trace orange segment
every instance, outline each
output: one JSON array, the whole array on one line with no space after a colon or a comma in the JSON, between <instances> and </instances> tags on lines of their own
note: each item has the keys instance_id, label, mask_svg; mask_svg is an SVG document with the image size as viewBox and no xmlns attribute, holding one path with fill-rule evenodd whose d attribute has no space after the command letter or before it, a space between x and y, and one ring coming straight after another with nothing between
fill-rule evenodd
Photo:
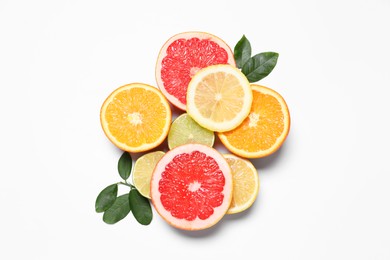
<instances>
[{"instance_id":1,"label":"orange segment","mask_svg":"<svg viewBox=\"0 0 390 260\"><path fill-rule=\"evenodd\" d=\"M169 104L161 92L157 88L141 83L133 83L121 87L112 92L102 105L100 118L102 127L105 133L111 142L121 149L130 152L141 152L149 150L161 144L167 135L170 126L171 118L171 110Z\"/></svg>"},{"instance_id":2,"label":"orange segment","mask_svg":"<svg viewBox=\"0 0 390 260\"><path fill-rule=\"evenodd\" d=\"M253 95L252 107L248 116L239 127L227 132L217 133L220 139L227 149L236 154L248 158L260 158L271 154L277 150L283 143L289 133L290 121L289 111L287 105L282 96L272 89L259 85L251 84Z\"/></svg>"}]
</instances>

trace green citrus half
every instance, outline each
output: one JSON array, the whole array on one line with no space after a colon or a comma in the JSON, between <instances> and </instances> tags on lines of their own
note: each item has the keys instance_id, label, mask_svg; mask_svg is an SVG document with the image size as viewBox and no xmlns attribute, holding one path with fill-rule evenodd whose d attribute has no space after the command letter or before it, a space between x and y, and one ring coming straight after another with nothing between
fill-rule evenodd
<instances>
[{"instance_id":1,"label":"green citrus half","mask_svg":"<svg viewBox=\"0 0 390 260\"><path fill-rule=\"evenodd\" d=\"M170 130L168 134L168 146L170 150L174 148L181 145L191 143L197 143L206 145L212 147L214 143L215 137L214 132L206 129L201 126L190 117L187 113L183 113L174 120L171 126Z\"/></svg>"},{"instance_id":2,"label":"green citrus half","mask_svg":"<svg viewBox=\"0 0 390 260\"><path fill-rule=\"evenodd\" d=\"M143 155L136 160L134 167L133 174L132 179L133 177L133 184L142 195L147 198L150 198L150 182L153 171L157 163L162 157L165 153L161 151L154 151L156 152L151 152Z\"/></svg>"}]
</instances>

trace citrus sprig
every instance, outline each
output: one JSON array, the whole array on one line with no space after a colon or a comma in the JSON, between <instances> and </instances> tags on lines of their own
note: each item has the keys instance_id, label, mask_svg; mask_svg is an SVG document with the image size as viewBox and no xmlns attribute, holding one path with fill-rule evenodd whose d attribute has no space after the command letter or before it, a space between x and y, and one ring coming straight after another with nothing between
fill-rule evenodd
<instances>
[{"instance_id":1,"label":"citrus sprig","mask_svg":"<svg viewBox=\"0 0 390 260\"><path fill-rule=\"evenodd\" d=\"M275 52L265 52L259 53L251 57L252 54L251 45L248 39L247 39L244 34L235 46L234 51L234 56L237 66L241 71L247 78L249 82L253 83L258 81L264 78L270 74L276 65L278 60L279 54Z\"/></svg>"},{"instance_id":2,"label":"citrus sprig","mask_svg":"<svg viewBox=\"0 0 390 260\"><path fill-rule=\"evenodd\" d=\"M131 211L137 222L143 225L149 225L153 218L151 206L149 200L141 195L134 185L128 182L132 168L132 160L131 155L127 152L123 152L118 162L118 172L123 181L112 184L102 190L97 197L95 204L95 209L98 214L103 212L103 221L108 224L114 224L125 218ZM118 185L123 185L129 187L130 189L129 193L118 196Z\"/></svg>"}]
</instances>

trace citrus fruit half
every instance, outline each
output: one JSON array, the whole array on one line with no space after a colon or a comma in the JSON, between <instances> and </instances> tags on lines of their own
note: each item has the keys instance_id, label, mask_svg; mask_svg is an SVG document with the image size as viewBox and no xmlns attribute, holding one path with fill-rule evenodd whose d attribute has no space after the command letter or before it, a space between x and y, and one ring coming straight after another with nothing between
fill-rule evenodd
<instances>
[{"instance_id":1,"label":"citrus fruit half","mask_svg":"<svg viewBox=\"0 0 390 260\"><path fill-rule=\"evenodd\" d=\"M231 203L233 183L231 169L225 158L215 149L205 145L199 144L186 144L175 148L167 152L160 160L157 164L152 175L150 193L152 202L159 215L174 227L185 230L199 230L209 228L218 222L226 213Z\"/></svg>"},{"instance_id":2,"label":"citrus fruit half","mask_svg":"<svg viewBox=\"0 0 390 260\"><path fill-rule=\"evenodd\" d=\"M218 133L218 136L227 149L233 153L246 158L260 158L271 154L278 150L285 140L289 132L290 126L290 117L288 107L282 96L275 91L269 88L263 86L252 84L253 98L252 106L249 115L240 126L230 131L222 133Z\"/></svg>"},{"instance_id":3,"label":"citrus fruit half","mask_svg":"<svg viewBox=\"0 0 390 260\"><path fill-rule=\"evenodd\" d=\"M248 160L240 158L236 156L229 154L224 155L232 170L233 180L233 196L231 204L228 210L227 214L232 214L241 212L249 208L253 204L257 197L259 189L259 180L258 173L256 169L252 163Z\"/></svg>"},{"instance_id":4,"label":"citrus fruit half","mask_svg":"<svg viewBox=\"0 0 390 260\"><path fill-rule=\"evenodd\" d=\"M252 102L252 92L250 84L245 76L240 70L233 66L229 65L212 65L201 70L193 77L189 84L187 92L187 113L198 123L205 128L212 131L221 132L232 130L242 123L249 114Z\"/></svg>"},{"instance_id":5,"label":"citrus fruit half","mask_svg":"<svg viewBox=\"0 0 390 260\"><path fill-rule=\"evenodd\" d=\"M235 65L234 55L229 46L222 40L216 36L205 32L184 32L173 36L164 44L160 51L157 59L155 72L157 84L163 93L172 104L182 110L186 110L186 95L188 84L193 76L199 69L216 64L230 64Z\"/></svg>"},{"instance_id":6,"label":"citrus fruit half","mask_svg":"<svg viewBox=\"0 0 390 260\"><path fill-rule=\"evenodd\" d=\"M118 88L111 93L104 102L101 108L100 119L103 130L106 135L111 142L121 149L130 152L142 152L154 148L163 142L168 133L171 122L171 110L168 102L159 89L152 86L140 83L132 83Z\"/></svg>"},{"instance_id":7,"label":"citrus fruit half","mask_svg":"<svg viewBox=\"0 0 390 260\"><path fill-rule=\"evenodd\" d=\"M214 132L204 128L192 119L187 113L183 113L174 120L170 128L168 135L168 146L170 150L180 145L191 143L198 143L210 146L211 147L213 146L215 138Z\"/></svg>"},{"instance_id":8,"label":"citrus fruit half","mask_svg":"<svg viewBox=\"0 0 390 260\"><path fill-rule=\"evenodd\" d=\"M133 184L137 189L140 193L143 196L150 199L150 182L153 171L157 163L162 157L165 153L161 151L155 151L153 152L147 153L143 155L137 159L134 165L132 176Z\"/></svg>"}]
</instances>

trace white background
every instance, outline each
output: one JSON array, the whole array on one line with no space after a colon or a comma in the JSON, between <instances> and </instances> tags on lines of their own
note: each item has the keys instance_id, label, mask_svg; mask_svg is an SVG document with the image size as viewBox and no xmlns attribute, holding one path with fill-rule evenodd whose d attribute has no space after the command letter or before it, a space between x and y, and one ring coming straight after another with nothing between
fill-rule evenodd
<instances>
[{"instance_id":1,"label":"white background","mask_svg":"<svg viewBox=\"0 0 390 260\"><path fill-rule=\"evenodd\" d=\"M389 163L390 131L389 116L390 4L389 0L355 1L194 1L186 3L181 1L23 1L0 0L0 116L1 120L0 137L1 160L0 165L0 259L137 259L155 256L173 259L221 259L226 258L297 259L390 259L390 170ZM99 119L100 106L108 94L119 86L132 82L142 82L155 85L154 68L159 49L168 38L176 33L194 30L210 32L225 40L232 48L244 33L250 41L254 54L265 51L274 51L281 54L275 70L260 83L278 91L289 104L292 123L289 136L281 150L268 158L253 160L258 169L261 182L259 197L251 209L241 214L226 217L212 229L199 232L183 232L170 227L156 213L150 226L140 226L131 215L115 225L106 225L94 210L95 197L106 186L120 180L116 166L121 152L108 141L101 130Z\"/></svg>"}]
</instances>

